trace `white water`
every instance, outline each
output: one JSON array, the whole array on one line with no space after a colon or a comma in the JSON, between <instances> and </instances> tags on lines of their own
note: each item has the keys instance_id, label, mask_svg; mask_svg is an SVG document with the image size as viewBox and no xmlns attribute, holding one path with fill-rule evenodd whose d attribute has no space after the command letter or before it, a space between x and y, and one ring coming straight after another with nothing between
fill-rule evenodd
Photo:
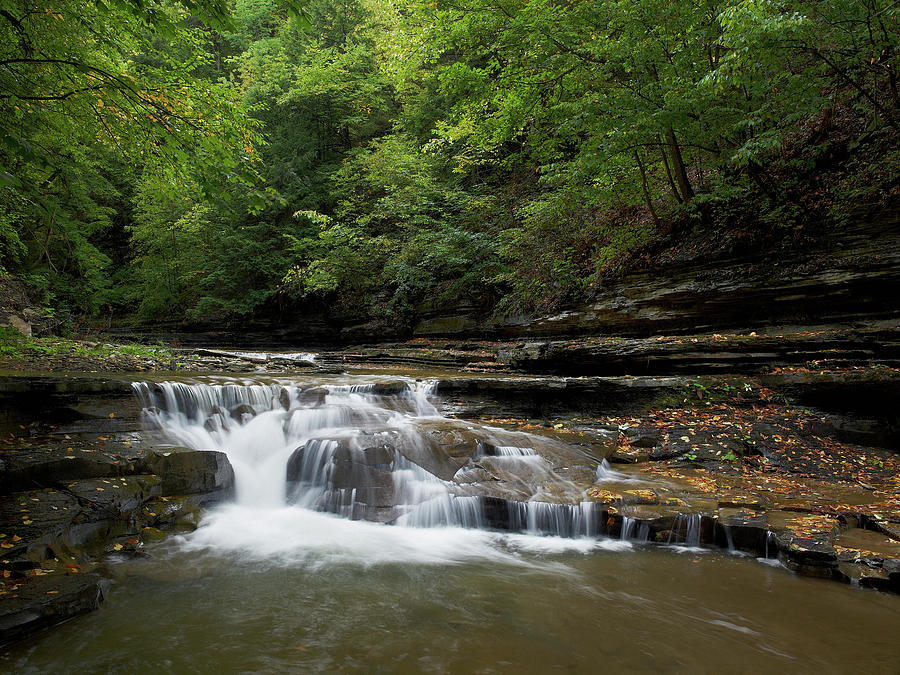
<instances>
[{"instance_id":1,"label":"white water","mask_svg":"<svg viewBox=\"0 0 900 675\"><path fill-rule=\"evenodd\" d=\"M546 460L524 442L541 443L541 438L444 420L431 401L433 383L399 379L380 384L348 384L323 387L273 384L137 383L134 389L144 405L144 424L165 442L194 449L224 450L236 472L236 501L208 513L198 530L180 541L187 550L211 550L241 559L322 564L339 561L368 565L388 562L459 563L477 558L520 565L522 551L551 552L631 548L629 543L597 538L600 528L594 504L560 504L541 501L540 491L527 502L510 502L509 525L521 535L487 531L478 496L467 496L459 485L442 479L403 454L378 448L398 444L427 459L435 451L431 434L485 434L471 456L486 456L514 472L518 468L574 491L574 485L556 477ZM291 485L286 482L287 466L293 454L295 468ZM342 474L351 474L352 486L342 483Z\"/></svg>"}]
</instances>

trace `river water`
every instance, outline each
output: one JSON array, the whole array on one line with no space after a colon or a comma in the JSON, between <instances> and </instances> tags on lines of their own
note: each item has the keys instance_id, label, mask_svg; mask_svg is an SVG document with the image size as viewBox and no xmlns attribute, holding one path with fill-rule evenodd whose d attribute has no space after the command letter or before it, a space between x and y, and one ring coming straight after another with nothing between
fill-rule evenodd
<instances>
[{"instance_id":1,"label":"river water","mask_svg":"<svg viewBox=\"0 0 900 675\"><path fill-rule=\"evenodd\" d=\"M544 439L440 418L429 384L398 379L386 388L357 383L316 387L321 383L139 385L148 430L175 445L226 450L237 474L237 500L208 511L198 530L149 547L149 557L115 559L109 564L116 579L102 608L12 649L0 659L4 673L400 672L469 673L619 672L746 673L778 668L793 672L900 672L897 644L900 598L795 576L770 561L684 545L658 546L603 536L582 505L585 474L603 480L595 461ZM493 481L528 497L523 503L569 502L565 516L541 521L547 507L521 507L519 533L488 528L472 505L476 489L452 472L469 470L461 455L450 452L435 459L421 454L447 442L448 433L460 443L479 439L475 456L502 476L527 473L526 479ZM562 475L551 456L586 465ZM284 480L292 456L296 473L290 485ZM385 456L384 440L405 451ZM348 488L340 475L357 482Z\"/></svg>"}]
</instances>

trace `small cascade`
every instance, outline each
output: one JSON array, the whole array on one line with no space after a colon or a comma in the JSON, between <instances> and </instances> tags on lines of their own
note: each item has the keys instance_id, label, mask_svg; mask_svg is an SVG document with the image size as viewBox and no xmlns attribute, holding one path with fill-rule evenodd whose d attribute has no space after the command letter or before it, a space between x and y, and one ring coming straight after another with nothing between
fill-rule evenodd
<instances>
[{"instance_id":1,"label":"small cascade","mask_svg":"<svg viewBox=\"0 0 900 675\"><path fill-rule=\"evenodd\" d=\"M723 529L726 537L727 544L727 548L729 552L735 552L735 546L734 544L730 525L722 524Z\"/></svg>"},{"instance_id":2,"label":"small cascade","mask_svg":"<svg viewBox=\"0 0 900 675\"><path fill-rule=\"evenodd\" d=\"M536 456L537 452L531 448L525 448L513 446L494 446L495 456L502 457L521 457Z\"/></svg>"},{"instance_id":3,"label":"small cascade","mask_svg":"<svg viewBox=\"0 0 900 675\"><path fill-rule=\"evenodd\" d=\"M620 539L626 541L648 542L650 533L649 524L643 521L633 518L627 516L623 516L621 526Z\"/></svg>"},{"instance_id":4,"label":"small cascade","mask_svg":"<svg viewBox=\"0 0 900 675\"><path fill-rule=\"evenodd\" d=\"M549 535L572 538L581 537L595 537L601 534L598 504L591 502L583 502L574 505L539 501L530 501L526 502L509 502L509 529L515 531L523 531L533 534Z\"/></svg>"},{"instance_id":5,"label":"small cascade","mask_svg":"<svg viewBox=\"0 0 900 675\"><path fill-rule=\"evenodd\" d=\"M668 543L673 544L682 544L695 547L700 545L702 533L702 515L698 514L678 514L676 517L668 538Z\"/></svg>"},{"instance_id":6,"label":"small cascade","mask_svg":"<svg viewBox=\"0 0 900 675\"><path fill-rule=\"evenodd\" d=\"M451 526L472 529L482 529L484 525L480 500L477 496L460 496L444 493L424 502L420 503L418 507L397 519L396 524L401 526L427 528Z\"/></svg>"},{"instance_id":7,"label":"small cascade","mask_svg":"<svg viewBox=\"0 0 900 675\"><path fill-rule=\"evenodd\" d=\"M466 482L498 475L521 491L531 480L537 484L529 501L509 499L508 530L563 537L596 537L601 531L598 507L592 502L555 503L556 493L582 496L583 489L557 475L533 444L553 442L518 432L481 428L441 417L431 400L436 388L435 382L399 379L386 382L328 385L216 383L136 383L133 388L143 407L144 424L164 442L196 449L218 449L227 453L235 470L238 506L288 506L337 514L345 517L419 528L451 527L486 528L483 500ZM472 438L468 458L455 459L468 438ZM448 454L446 443L452 444L453 455Z\"/></svg>"},{"instance_id":8,"label":"small cascade","mask_svg":"<svg viewBox=\"0 0 900 675\"><path fill-rule=\"evenodd\" d=\"M601 483L610 481L619 482L632 482L635 480L623 473L613 470L607 459L603 459L597 467L595 475L595 483Z\"/></svg>"}]
</instances>

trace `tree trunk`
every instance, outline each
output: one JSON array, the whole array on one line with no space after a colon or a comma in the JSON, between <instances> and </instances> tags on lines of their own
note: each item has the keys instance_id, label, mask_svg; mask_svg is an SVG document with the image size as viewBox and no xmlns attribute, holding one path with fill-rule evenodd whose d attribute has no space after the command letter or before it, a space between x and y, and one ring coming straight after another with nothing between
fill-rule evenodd
<instances>
[{"instance_id":1,"label":"tree trunk","mask_svg":"<svg viewBox=\"0 0 900 675\"><path fill-rule=\"evenodd\" d=\"M641 177L642 189L646 205L652 217L654 225L659 225L658 216L653 205L649 191L645 168L639 153L635 148L634 153L634 157L640 172Z\"/></svg>"},{"instance_id":2,"label":"tree trunk","mask_svg":"<svg viewBox=\"0 0 900 675\"><path fill-rule=\"evenodd\" d=\"M665 171L670 187L675 198L678 203L683 203L683 199L679 193L675 184L664 148L660 147L660 151Z\"/></svg>"},{"instance_id":3,"label":"tree trunk","mask_svg":"<svg viewBox=\"0 0 900 675\"><path fill-rule=\"evenodd\" d=\"M684 161L673 130L670 127L666 132L666 139L674 169L675 180L676 180L682 196L685 202L690 201L695 195L687 175Z\"/></svg>"}]
</instances>

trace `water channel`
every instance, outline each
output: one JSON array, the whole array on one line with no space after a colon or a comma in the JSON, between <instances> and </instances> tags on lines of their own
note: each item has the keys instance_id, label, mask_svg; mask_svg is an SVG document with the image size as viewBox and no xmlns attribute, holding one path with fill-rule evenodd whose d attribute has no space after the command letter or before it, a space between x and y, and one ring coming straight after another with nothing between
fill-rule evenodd
<instances>
[{"instance_id":1,"label":"water channel","mask_svg":"<svg viewBox=\"0 0 900 675\"><path fill-rule=\"evenodd\" d=\"M147 558L114 558L109 565L116 579L102 608L10 650L0 658L0 670L19 673L396 672L469 673L618 672L741 673L779 668L795 672L899 672L896 635L900 619L899 598L793 575L773 562L691 544L689 535L665 545L643 543L633 532L610 537L586 497L586 489L611 475L593 456L558 440L441 417L429 382L395 378L390 382L346 381L137 383L146 432L171 445L225 450L236 472L236 501L209 510L198 529L149 547Z\"/></svg>"}]
</instances>

